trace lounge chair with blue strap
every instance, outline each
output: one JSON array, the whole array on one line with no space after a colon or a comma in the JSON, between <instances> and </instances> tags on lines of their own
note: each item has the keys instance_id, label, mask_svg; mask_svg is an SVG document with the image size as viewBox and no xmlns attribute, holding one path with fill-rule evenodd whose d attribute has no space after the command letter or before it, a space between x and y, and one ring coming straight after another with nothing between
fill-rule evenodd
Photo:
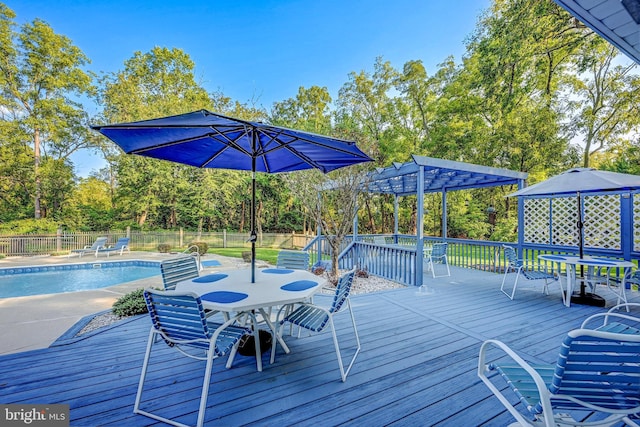
<instances>
[{"instance_id":1,"label":"lounge chair with blue strap","mask_svg":"<svg viewBox=\"0 0 640 427\"><path fill-rule=\"evenodd\" d=\"M288 312L288 306L283 306L279 311L275 323L278 327L277 332L281 339L286 322L309 331L319 333L329 327L331 331L340 370L342 381L346 381L347 376L355 361L361 347L354 316L349 297L350 292L355 272L353 270L340 277L336 286L335 292L331 306L327 308L310 303L305 303L301 304L291 312ZM355 337L356 347L352 356L346 369L345 370L342 356L339 345L333 318L340 312L343 307L346 307L349 311ZM275 361L276 344L278 340L274 339L272 343L271 364ZM281 316L284 316L281 321Z\"/></svg>"},{"instance_id":2,"label":"lounge chair with blue strap","mask_svg":"<svg viewBox=\"0 0 640 427\"><path fill-rule=\"evenodd\" d=\"M182 355L206 362L196 426L203 426L212 370L213 360L228 355L227 368L231 368L240 340L244 337L253 333L251 329L238 326L236 316L222 323L213 322L206 315L200 298L194 293L182 293L175 291L161 291L147 288L143 294L152 321L134 406L134 412L175 426L184 426L186 425L159 415L162 409L157 409L154 414L141 408L143 390L153 346L163 341L170 347L179 351ZM159 407L157 391L151 392L154 396L148 406ZM174 384L173 375L160 375L168 380L168 385ZM157 355L160 361L166 361L168 354ZM158 368L153 368L154 373L163 372ZM154 382L160 382L162 378L154 378ZM159 384L154 384L153 388L157 388ZM168 391L164 396L170 396Z\"/></svg>"},{"instance_id":3,"label":"lounge chair with blue strap","mask_svg":"<svg viewBox=\"0 0 640 427\"><path fill-rule=\"evenodd\" d=\"M548 365L533 365L528 363L504 343L497 340L484 341L480 349L477 374L517 421L520 426L542 425L547 426L606 426L619 425L624 422L632 426L639 426L629 418L640 412L640 335L608 332L588 329L577 329L569 332L563 342L556 363ZM514 406L514 399L503 394L504 386L494 383L500 375L521 402L521 411ZM488 362L489 354L496 362Z\"/></svg>"},{"instance_id":4,"label":"lounge chair with blue strap","mask_svg":"<svg viewBox=\"0 0 640 427\"><path fill-rule=\"evenodd\" d=\"M106 237L98 237L95 242L91 246L87 245L80 249L74 249L69 252L69 257L73 254L78 254L80 258L86 253L95 253L97 257L97 252L101 249L105 248L108 238Z\"/></svg>"},{"instance_id":5,"label":"lounge chair with blue strap","mask_svg":"<svg viewBox=\"0 0 640 427\"><path fill-rule=\"evenodd\" d=\"M119 255L122 255L124 251L130 252L129 243L131 238L126 237L122 238L119 238L117 242L111 247L107 247L96 250L96 258L100 254L107 254L107 258L112 253L119 253Z\"/></svg>"}]
</instances>

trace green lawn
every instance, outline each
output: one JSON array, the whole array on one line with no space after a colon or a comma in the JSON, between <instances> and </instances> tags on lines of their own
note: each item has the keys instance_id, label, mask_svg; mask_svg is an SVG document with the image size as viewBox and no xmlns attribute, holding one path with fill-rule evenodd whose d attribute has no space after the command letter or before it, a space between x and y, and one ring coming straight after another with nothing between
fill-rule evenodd
<instances>
[{"instance_id":1,"label":"green lawn","mask_svg":"<svg viewBox=\"0 0 640 427\"><path fill-rule=\"evenodd\" d=\"M281 249L267 248L256 248L256 259L264 261L270 264L275 265L277 261L277 256ZM246 248L209 248L208 253L216 254L224 256L238 258L242 258L242 252L246 251L250 252L250 249Z\"/></svg>"}]
</instances>

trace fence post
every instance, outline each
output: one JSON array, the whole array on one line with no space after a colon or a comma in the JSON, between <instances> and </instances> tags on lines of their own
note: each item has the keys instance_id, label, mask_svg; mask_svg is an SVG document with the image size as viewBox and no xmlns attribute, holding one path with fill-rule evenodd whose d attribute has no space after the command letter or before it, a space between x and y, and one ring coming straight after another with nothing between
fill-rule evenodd
<instances>
[{"instance_id":1,"label":"fence post","mask_svg":"<svg viewBox=\"0 0 640 427\"><path fill-rule=\"evenodd\" d=\"M180 227L179 232L179 247L182 248L184 244L184 231L182 227Z\"/></svg>"},{"instance_id":2,"label":"fence post","mask_svg":"<svg viewBox=\"0 0 640 427\"><path fill-rule=\"evenodd\" d=\"M61 252L62 250L62 229L60 228L58 228L56 232L56 250L57 252Z\"/></svg>"},{"instance_id":3,"label":"fence post","mask_svg":"<svg viewBox=\"0 0 640 427\"><path fill-rule=\"evenodd\" d=\"M223 248L226 248L227 246L227 240L226 229L224 229L223 232Z\"/></svg>"},{"instance_id":4,"label":"fence post","mask_svg":"<svg viewBox=\"0 0 640 427\"><path fill-rule=\"evenodd\" d=\"M131 228L132 227L128 226L126 228L126 236L127 238L131 238Z\"/></svg>"}]
</instances>

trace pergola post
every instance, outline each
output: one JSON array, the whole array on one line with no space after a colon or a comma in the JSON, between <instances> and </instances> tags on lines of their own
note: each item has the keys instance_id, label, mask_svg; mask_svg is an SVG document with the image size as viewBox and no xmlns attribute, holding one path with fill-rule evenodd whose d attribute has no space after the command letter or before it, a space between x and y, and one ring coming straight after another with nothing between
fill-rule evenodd
<instances>
[{"instance_id":1,"label":"pergola post","mask_svg":"<svg viewBox=\"0 0 640 427\"><path fill-rule=\"evenodd\" d=\"M398 194L394 194L394 243L398 245L399 224L399 198Z\"/></svg>"},{"instance_id":2,"label":"pergola post","mask_svg":"<svg viewBox=\"0 0 640 427\"><path fill-rule=\"evenodd\" d=\"M416 229L416 260L415 264L416 274L416 286L422 286L423 282L423 261L424 239L424 166L420 165L418 169L417 178L417 215L416 222L417 220Z\"/></svg>"}]
</instances>

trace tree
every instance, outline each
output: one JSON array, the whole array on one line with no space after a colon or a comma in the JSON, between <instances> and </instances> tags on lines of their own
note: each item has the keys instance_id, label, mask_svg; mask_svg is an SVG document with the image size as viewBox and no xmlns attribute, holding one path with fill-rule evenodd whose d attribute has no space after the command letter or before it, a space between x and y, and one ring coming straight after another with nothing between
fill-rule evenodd
<instances>
[{"instance_id":1,"label":"tree","mask_svg":"<svg viewBox=\"0 0 640 427\"><path fill-rule=\"evenodd\" d=\"M331 248L331 264L330 281L336 284L339 277L338 258L345 237L351 230L358 206L358 195L367 178L362 166L357 165L333 171L326 175L316 170L289 173L282 176L292 194L298 198L313 221L319 225Z\"/></svg>"},{"instance_id":2,"label":"tree","mask_svg":"<svg viewBox=\"0 0 640 427\"><path fill-rule=\"evenodd\" d=\"M593 155L622 140L638 121L638 112L637 99L640 92L640 88L637 83L638 77L631 73L636 67L635 63L624 65L614 65L614 61L618 55L618 50L599 37L591 43L585 44L581 50L582 56L576 67L576 74L572 80L574 99L571 103L574 113L571 128L575 135L583 136L584 147L582 167L589 167Z\"/></svg>"},{"instance_id":3,"label":"tree","mask_svg":"<svg viewBox=\"0 0 640 427\"><path fill-rule=\"evenodd\" d=\"M83 96L91 96L94 92L91 74L82 69L90 61L67 37L57 34L44 21L37 19L22 26L19 31L15 31L15 13L5 5L0 3L0 102L1 120L17 126L20 130L15 136L17 142L27 147L32 147L33 165L33 191L30 183L23 183L33 194L34 217L39 220L43 215L42 209L43 177L41 167L43 160L50 156L64 164L69 155L79 149L91 146L91 140L88 136L87 115L78 99Z\"/></svg>"},{"instance_id":4,"label":"tree","mask_svg":"<svg viewBox=\"0 0 640 427\"><path fill-rule=\"evenodd\" d=\"M148 53L136 52L133 57L125 62L124 70L105 76L103 80L100 98L103 104L103 120L110 123L133 121L183 113L211 106L211 101L205 90L196 82L193 74L194 64L187 54L180 50L155 47ZM178 225L177 208L179 197L189 185L187 178L186 166L142 157L119 154L110 158L115 165L118 187L116 200L139 226L144 226L150 218L152 226L172 228Z\"/></svg>"}]
</instances>

